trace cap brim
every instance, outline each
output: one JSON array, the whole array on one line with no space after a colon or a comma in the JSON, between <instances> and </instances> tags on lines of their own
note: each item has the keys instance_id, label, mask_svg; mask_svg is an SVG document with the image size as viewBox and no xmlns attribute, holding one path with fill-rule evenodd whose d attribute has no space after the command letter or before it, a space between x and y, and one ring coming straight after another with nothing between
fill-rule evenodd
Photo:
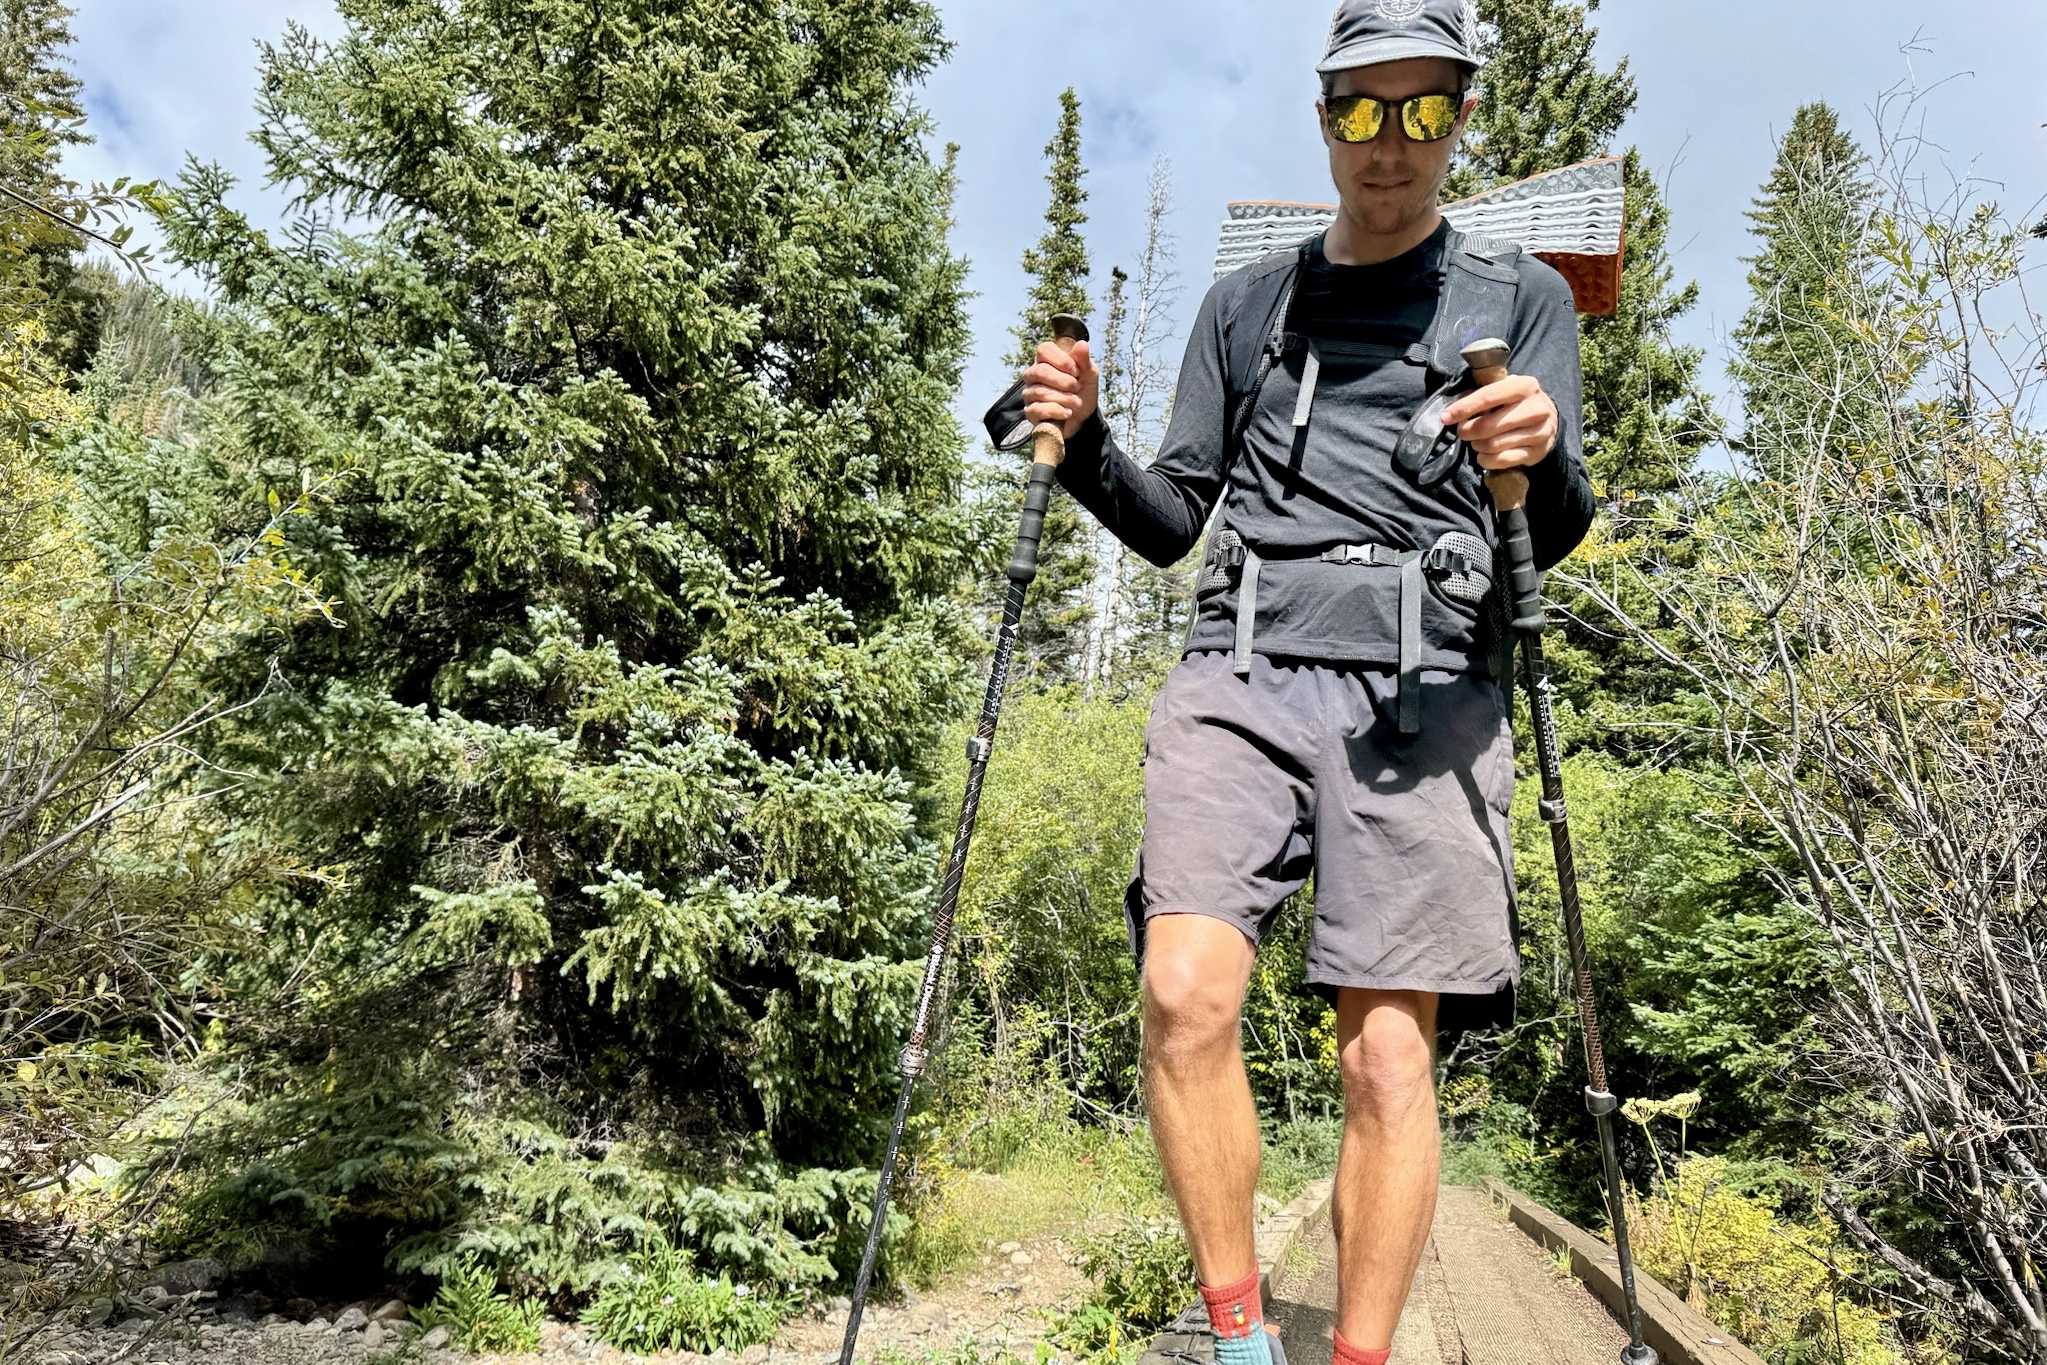
<instances>
[{"instance_id":1,"label":"cap brim","mask_svg":"<svg viewBox=\"0 0 2047 1365\"><path fill-rule=\"evenodd\" d=\"M1477 67L1468 54L1457 47L1420 36L1406 37L1378 37L1338 50L1318 65L1317 72L1324 75L1398 61L1422 58L1446 58L1476 72Z\"/></svg>"}]
</instances>

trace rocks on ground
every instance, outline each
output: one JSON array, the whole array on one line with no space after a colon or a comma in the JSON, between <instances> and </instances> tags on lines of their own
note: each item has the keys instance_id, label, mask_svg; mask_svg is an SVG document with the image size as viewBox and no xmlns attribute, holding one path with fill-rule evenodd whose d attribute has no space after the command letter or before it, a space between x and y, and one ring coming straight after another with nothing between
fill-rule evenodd
<instances>
[{"instance_id":1,"label":"rocks on ground","mask_svg":"<svg viewBox=\"0 0 2047 1365\"><path fill-rule=\"evenodd\" d=\"M615 1365L642 1359L600 1343L577 1324L549 1321L538 1354L477 1357L454 1349L446 1328L423 1331L410 1320L410 1306L397 1298L336 1305L295 1298L277 1304L259 1294L222 1294L228 1270L218 1262L196 1261L160 1266L146 1284L126 1297L98 1299L70 1327L39 1336L8 1365L341 1365L539 1365L584 1361ZM988 1245L978 1265L926 1294L907 1289L893 1302L871 1304L863 1321L859 1355L863 1363L892 1348L913 1360L970 1344L987 1357L1006 1351L1030 1360L1035 1344L1051 1335L1061 1311L1077 1305L1087 1286L1060 1243L1046 1240ZM710 1354L666 1353L652 1358L666 1365L835 1365L851 1305L843 1296L818 1306L788 1324L774 1345Z\"/></svg>"}]
</instances>

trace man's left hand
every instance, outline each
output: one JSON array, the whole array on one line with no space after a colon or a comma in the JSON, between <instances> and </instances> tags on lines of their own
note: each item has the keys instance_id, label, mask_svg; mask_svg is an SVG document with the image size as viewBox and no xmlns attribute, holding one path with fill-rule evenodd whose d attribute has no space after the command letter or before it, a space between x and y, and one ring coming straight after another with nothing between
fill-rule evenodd
<instances>
[{"instance_id":1,"label":"man's left hand","mask_svg":"<svg viewBox=\"0 0 2047 1365\"><path fill-rule=\"evenodd\" d=\"M1494 471L1536 465L1546 459L1555 447L1560 428L1558 408L1533 376L1516 375L1463 396L1443 411L1446 426L1456 427L1462 440L1471 446L1485 470Z\"/></svg>"}]
</instances>

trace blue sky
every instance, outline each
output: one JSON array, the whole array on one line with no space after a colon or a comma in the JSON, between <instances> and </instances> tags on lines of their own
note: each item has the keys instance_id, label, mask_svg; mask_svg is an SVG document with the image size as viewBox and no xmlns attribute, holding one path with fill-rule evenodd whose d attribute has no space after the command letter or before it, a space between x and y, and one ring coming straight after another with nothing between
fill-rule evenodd
<instances>
[{"instance_id":1,"label":"blue sky","mask_svg":"<svg viewBox=\"0 0 2047 1365\"><path fill-rule=\"evenodd\" d=\"M1328 199L1326 169L1312 123L1313 64L1333 0L1037 0L1027 8L981 0L938 0L956 51L922 93L943 138L962 144L956 248L972 260L976 348L960 410L976 411L1006 383L998 364L1026 286L1017 258L1041 230L1043 147L1055 122L1058 91L1072 84L1084 102L1097 284L1139 248L1146 176L1156 157L1167 156L1175 174L1183 318L1207 285L1216 229L1231 198ZM1643 94L1625 134L1667 182L1678 276L1700 281L1704 300L1680 335L1713 347L1744 308L1745 209L1796 106L1815 97L1833 102L1859 134L1871 134L1878 98L1901 85L1926 90L1922 169L1938 183L1969 177L2008 208L2040 211L2047 189L2046 5L2034 0L1714 0L1606 0L1595 16L1604 60L1629 59ZM324 33L339 27L327 0L76 0L77 61L100 144L74 156L75 175L173 176L188 153L241 172L253 211L274 212L280 198L261 189L262 165L250 142L257 47L295 18Z\"/></svg>"}]
</instances>

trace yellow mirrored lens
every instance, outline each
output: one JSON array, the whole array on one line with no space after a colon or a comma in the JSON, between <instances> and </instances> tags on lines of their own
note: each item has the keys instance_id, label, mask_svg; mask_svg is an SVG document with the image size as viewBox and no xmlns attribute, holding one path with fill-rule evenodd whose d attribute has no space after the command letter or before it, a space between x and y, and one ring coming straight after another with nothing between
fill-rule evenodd
<instances>
[{"instance_id":1,"label":"yellow mirrored lens","mask_svg":"<svg viewBox=\"0 0 2047 1365\"><path fill-rule=\"evenodd\" d=\"M1363 96L1348 96L1329 100L1328 105L1328 122L1331 133L1337 140L1348 143L1362 143L1371 141L1378 135L1383 125L1384 105L1379 101Z\"/></svg>"},{"instance_id":2,"label":"yellow mirrored lens","mask_svg":"<svg viewBox=\"0 0 2047 1365\"><path fill-rule=\"evenodd\" d=\"M1403 127L1408 136L1416 141L1429 142L1442 140L1454 134L1460 111L1459 102L1455 97L1447 95L1426 95L1407 101L1402 106Z\"/></svg>"}]
</instances>

